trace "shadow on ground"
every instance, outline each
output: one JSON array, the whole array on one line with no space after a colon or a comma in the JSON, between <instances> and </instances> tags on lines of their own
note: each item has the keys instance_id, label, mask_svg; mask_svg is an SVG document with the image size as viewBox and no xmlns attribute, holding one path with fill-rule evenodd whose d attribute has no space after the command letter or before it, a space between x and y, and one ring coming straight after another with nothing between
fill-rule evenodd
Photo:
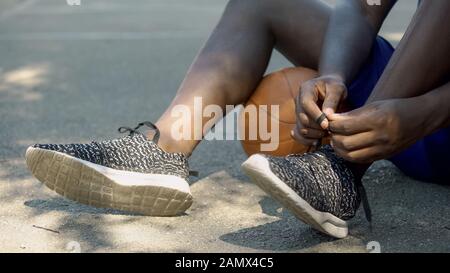
<instances>
[{"instance_id":1,"label":"shadow on ground","mask_svg":"<svg viewBox=\"0 0 450 273\"><path fill-rule=\"evenodd\" d=\"M97 208L77 203L67 199L56 197L45 200L43 199L37 199L31 200L24 202L25 207L26 206L34 209L41 210L62 211L70 213L82 213L80 212L91 214L119 215L126 215L130 216L135 215L129 213L118 210ZM138 214L134 216L139 216Z\"/></svg>"}]
</instances>

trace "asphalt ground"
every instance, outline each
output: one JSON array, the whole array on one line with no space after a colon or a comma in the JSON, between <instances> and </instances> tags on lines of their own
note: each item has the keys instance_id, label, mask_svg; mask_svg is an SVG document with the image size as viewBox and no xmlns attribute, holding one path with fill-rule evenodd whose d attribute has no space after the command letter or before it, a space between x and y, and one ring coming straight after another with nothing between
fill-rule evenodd
<instances>
[{"instance_id":1,"label":"asphalt ground","mask_svg":"<svg viewBox=\"0 0 450 273\"><path fill-rule=\"evenodd\" d=\"M132 126L143 120L156 120L168 105L192 60L219 18L227 1L197 0L133 0L127 1L111 0L81 1L81 6L69 6L63 1L41 0L3 0L0 6L0 252L66 252L79 244L81 252L179 252L366 252L368 242L375 241L380 244L382 252L450 252L450 187L428 184L408 178L387 161L377 162L364 178L374 215L373 227L370 231L361 211L351 222L350 236L342 240L334 240L321 235L296 219L251 183L240 171L239 166L246 157L237 141L215 141L202 143L190 161L192 168L200 171L201 177L191 182L195 203L183 216L166 218L133 216L114 211L90 208L64 199L44 187L27 171L23 157L26 147L35 143L83 142L118 137L116 130L121 125ZM400 40L415 9L415 1L404 0L399 2L382 30L383 35L396 45ZM290 65L281 55L274 53L268 72Z\"/></svg>"}]
</instances>

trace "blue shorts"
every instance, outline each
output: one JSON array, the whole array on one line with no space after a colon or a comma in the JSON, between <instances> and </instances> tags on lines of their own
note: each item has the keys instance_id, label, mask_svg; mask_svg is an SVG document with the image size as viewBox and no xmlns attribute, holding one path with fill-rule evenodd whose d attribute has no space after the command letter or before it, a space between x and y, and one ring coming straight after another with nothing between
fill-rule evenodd
<instances>
[{"instance_id":1,"label":"blue shorts","mask_svg":"<svg viewBox=\"0 0 450 273\"><path fill-rule=\"evenodd\" d=\"M439 131L419 141L399 154L390 159L399 169L407 175L415 179L442 184L450 184L450 127ZM356 78L351 84L348 89L348 100L349 106L353 109L361 107L365 104L380 77L394 52L394 48L382 37L378 37L375 43L370 56Z\"/></svg>"}]
</instances>

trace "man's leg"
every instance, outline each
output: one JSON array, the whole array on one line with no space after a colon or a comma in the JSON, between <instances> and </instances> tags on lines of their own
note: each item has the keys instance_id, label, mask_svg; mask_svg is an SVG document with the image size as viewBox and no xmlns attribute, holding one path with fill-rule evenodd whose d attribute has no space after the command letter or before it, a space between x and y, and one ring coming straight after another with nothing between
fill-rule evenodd
<instances>
[{"instance_id":1,"label":"man's leg","mask_svg":"<svg viewBox=\"0 0 450 273\"><path fill-rule=\"evenodd\" d=\"M177 105L186 105L194 114L194 97L202 97L203 107L210 104L219 105L223 109L227 105L236 105L245 102L249 97L261 79L265 71L274 46L296 65L301 65L317 69L321 49L331 11L330 7L320 1L312 0L292 0L288 1L266 0L232 0L228 4L221 20L193 63L174 99L169 107L156 123L162 134L159 144L165 151L191 154L199 141L194 139L194 131L191 139L176 141L171 135L171 126L178 120L171 116L172 109ZM213 117L217 121L222 117ZM203 119L203 124L209 121Z\"/></svg>"},{"instance_id":2,"label":"man's leg","mask_svg":"<svg viewBox=\"0 0 450 273\"><path fill-rule=\"evenodd\" d=\"M132 128L122 127L121 132L129 132L128 137L87 144L38 144L28 148L26 156L27 164L34 176L53 190L70 199L93 206L111 208L148 215L175 215L187 209L193 203L188 182L189 169L186 156L176 153L168 153L159 148L172 152L191 153L200 140L192 139L177 141L171 138L171 128L177 120L171 117L171 112L177 104L187 106L194 116L194 97L202 97L203 105L214 104L223 108L227 105L233 105L245 102L255 88L264 73L272 51L275 46L297 65L316 67L331 8L317 0L234 0L229 3L221 21L193 64L170 107L157 123L160 130L160 142L149 141ZM136 129L144 125L155 129L152 123L141 123ZM215 121L221 117L214 117Z\"/></svg>"}]
</instances>

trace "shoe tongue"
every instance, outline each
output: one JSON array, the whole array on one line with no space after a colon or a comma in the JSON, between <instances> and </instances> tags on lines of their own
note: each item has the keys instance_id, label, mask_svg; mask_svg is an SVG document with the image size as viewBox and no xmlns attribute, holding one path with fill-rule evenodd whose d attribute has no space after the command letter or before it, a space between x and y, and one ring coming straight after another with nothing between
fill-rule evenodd
<instances>
[{"instance_id":1,"label":"shoe tongue","mask_svg":"<svg viewBox=\"0 0 450 273\"><path fill-rule=\"evenodd\" d=\"M157 144L159 139L159 135L157 131L149 129L146 129L142 134L143 137L148 141L155 142L153 143Z\"/></svg>"},{"instance_id":2,"label":"shoe tongue","mask_svg":"<svg viewBox=\"0 0 450 273\"><path fill-rule=\"evenodd\" d=\"M144 126L149 129L144 130L144 134L140 131L137 132L141 133L146 139L146 140L154 142L156 144L158 144L159 139L160 135L160 132L157 126L151 122L147 121L140 123L136 129L136 130L140 129L138 128ZM152 136L151 139L147 136L151 135Z\"/></svg>"},{"instance_id":3,"label":"shoe tongue","mask_svg":"<svg viewBox=\"0 0 450 273\"><path fill-rule=\"evenodd\" d=\"M150 130L145 130L144 132L138 131L129 135L125 137L127 137L138 143L143 143L150 142L156 145L157 145L157 141L156 143L155 140L153 132Z\"/></svg>"}]
</instances>

